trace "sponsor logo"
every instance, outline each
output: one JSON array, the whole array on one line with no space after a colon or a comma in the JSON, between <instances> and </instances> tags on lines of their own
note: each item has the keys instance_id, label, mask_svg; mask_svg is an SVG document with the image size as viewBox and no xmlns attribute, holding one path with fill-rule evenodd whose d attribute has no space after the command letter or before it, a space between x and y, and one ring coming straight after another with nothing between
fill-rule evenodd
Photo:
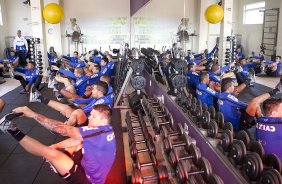
<instances>
[{"instance_id":1,"label":"sponsor logo","mask_svg":"<svg viewBox=\"0 0 282 184\"><path fill-rule=\"evenodd\" d=\"M258 124L257 123L256 128L264 131L275 132L276 130L275 126L268 125L262 124Z\"/></svg>"},{"instance_id":2,"label":"sponsor logo","mask_svg":"<svg viewBox=\"0 0 282 184\"><path fill-rule=\"evenodd\" d=\"M108 135L107 136L107 140L108 142L112 141L115 137L115 135L116 134L112 133Z\"/></svg>"}]
</instances>

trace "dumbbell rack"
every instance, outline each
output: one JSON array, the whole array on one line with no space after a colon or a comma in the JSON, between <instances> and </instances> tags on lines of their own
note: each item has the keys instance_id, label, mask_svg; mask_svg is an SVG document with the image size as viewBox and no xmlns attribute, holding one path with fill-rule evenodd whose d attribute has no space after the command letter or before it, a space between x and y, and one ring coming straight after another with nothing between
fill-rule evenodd
<instances>
[{"instance_id":1,"label":"dumbbell rack","mask_svg":"<svg viewBox=\"0 0 282 184\"><path fill-rule=\"evenodd\" d=\"M30 46L29 44L30 50L29 48L30 52L30 61L34 62L36 64L37 72L38 75L41 75L43 73L42 69L43 71L42 55L40 42L40 38L32 37L30 40Z\"/></svg>"},{"instance_id":2,"label":"dumbbell rack","mask_svg":"<svg viewBox=\"0 0 282 184\"><path fill-rule=\"evenodd\" d=\"M226 42L225 63L226 65L230 64L230 63L235 61L236 50L237 46L237 37L234 35L230 35L232 36L227 36L226 41Z\"/></svg>"},{"instance_id":3,"label":"dumbbell rack","mask_svg":"<svg viewBox=\"0 0 282 184\"><path fill-rule=\"evenodd\" d=\"M189 131L189 135L194 138L197 142L197 146L202 150L202 156L206 157L211 163L213 172L219 176L220 176L224 183L234 184L241 183L248 183L244 177L234 167L219 150L215 149L213 145L211 145L207 139L202 134L196 125L194 124L192 119L186 116L172 98L169 97L166 93L152 77L147 73L144 75L148 83L145 88L146 92L147 92L148 96L153 96L155 95L162 98L164 104L172 114L175 122L179 122L183 124L188 126ZM216 165L212 164L216 163Z\"/></svg>"}]
</instances>

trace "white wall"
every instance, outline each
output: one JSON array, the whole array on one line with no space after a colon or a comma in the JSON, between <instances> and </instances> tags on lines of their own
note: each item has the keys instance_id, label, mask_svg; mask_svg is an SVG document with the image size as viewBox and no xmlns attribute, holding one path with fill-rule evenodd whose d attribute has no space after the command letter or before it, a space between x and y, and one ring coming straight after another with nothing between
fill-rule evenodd
<instances>
[{"instance_id":1,"label":"white wall","mask_svg":"<svg viewBox=\"0 0 282 184\"><path fill-rule=\"evenodd\" d=\"M66 29L70 26L70 18L76 17L77 22L86 38L84 46L88 50L101 47L102 45L102 50L109 50L108 45L111 44L112 48L118 47L120 43L119 42L115 44L111 43L113 38L118 39L122 40L129 41L130 19L130 7L129 0L82 0L78 1L62 0L61 3L64 9L65 16L61 24L62 39L63 45L63 52L66 53L68 49L67 38L65 37L66 33ZM74 44L71 44L71 52L74 51ZM79 50L81 53L81 48ZM119 17L123 17L119 19Z\"/></svg>"},{"instance_id":2,"label":"white wall","mask_svg":"<svg viewBox=\"0 0 282 184\"><path fill-rule=\"evenodd\" d=\"M277 48L277 55L280 55L281 57L282 53L282 0L280 3L280 7L279 5L280 9L279 24L279 30L281 31L278 31L278 35Z\"/></svg>"},{"instance_id":3,"label":"white wall","mask_svg":"<svg viewBox=\"0 0 282 184\"><path fill-rule=\"evenodd\" d=\"M196 11L198 1L196 0L152 0L145 6L135 14L132 19L131 36L131 42L133 47L139 47L139 45L142 47L152 47L156 46L156 49L160 50L162 46L171 46L172 42L172 37L175 41L178 28L181 22L181 18L189 18L188 28L188 32L191 33L196 32L194 33L198 34L198 27L197 15ZM195 49L197 39L191 36L189 41L186 45L186 49L191 49L193 43ZM139 35L140 39L143 35L146 39L152 37L144 43L140 43L136 40ZM138 25L138 24L134 22L134 18L142 18L142 25ZM142 31L144 32L142 36Z\"/></svg>"},{"instance_id":4,"label":"white wall","mask_svg":"<svg viewBox=\"0 0 282 184\"><path fill-rule=\"evenodd\" d=\"M2 14L3 25L1 26L0 27L0 59L3 58L3 52L6 47L5 44L6 28L7 24L6 17L6 10L4 6L4 0L0 0L0 2Z\"/></svg>"},{"instance_id":5,"label":"white wall","mask_svg":"<svg viewBox=\"0 0 282 184\"><path fill-rule=\"evenodd\" d=\"M238 11L239 9L238 16L237 29L235 33L240 34L242 35L241 42L243 46L245 55L249 55L253 50L257 55L260 50L261 41L262 37L263 26L262 24L258 25L244 25L243 23L244 5L248 4L263 1L261 0L238 0ZM265 0L266 4L266 9L268 9L280 7L281 0Z\"/></svg>"},{"instance_id":6,"label":"white wall","mask_svg":"<svg viewBox=\"0 0 282 184\"><path fill-rule=\"evenodd\" d=\"M24 5L22 2L24 1L16 0L4 0L4 8L2 7L3 10L5 7L6 13L6 23L7 21L6 28L6 36L7 36L11 37L16 35L17 30L21 29L23 37L24 36L32 36L31 21L30 5ZM6 47L13 46L8 43L6 44L9 44L5 46L8 46ZM11 40L7 42L10 42L14 39L8 39Z\"/></svg>"}]
</instances>

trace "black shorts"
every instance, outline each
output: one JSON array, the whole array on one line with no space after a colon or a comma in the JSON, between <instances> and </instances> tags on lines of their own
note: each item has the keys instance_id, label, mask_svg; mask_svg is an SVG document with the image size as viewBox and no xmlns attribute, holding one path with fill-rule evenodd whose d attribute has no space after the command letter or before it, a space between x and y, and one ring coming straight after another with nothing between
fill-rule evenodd
<instances>
[{"instance_id":1,"label":"black shorts","mask_svg":"<svg viewBox=\"0 0 282 184\"><path fill-rule=\"evenodd\" d=\"M269 69L266 70L266 75L271 76L277 76L276 71L273 71Z\"/></svg>"},{"instance_id":2,"label":"black shorts","mask_svg":"<svg viewBox=\"0 0 282 184\"><path fill-rule=\"evenodd\" d=\"M240 130L244 130L248 129L252 127L256 124L256 117L254 116L249 115L245 110L240 111L242 112L240 120Z\"/></svg>"},{"instance_id":3,"label":"black shorts","mask_svg":"<svg viewBox=\"0 0 282 184\"><path fill-rule=\"evenodd\" d=\"M68 180L68 183L71 184L91 184L91 183L87 178L84 169L81 164L81 160L83 155L82 153L82 149L81 149L75 153L72 157L74 164L70 171L70 175L71 174Z\"/></svg>"}]
</instances>

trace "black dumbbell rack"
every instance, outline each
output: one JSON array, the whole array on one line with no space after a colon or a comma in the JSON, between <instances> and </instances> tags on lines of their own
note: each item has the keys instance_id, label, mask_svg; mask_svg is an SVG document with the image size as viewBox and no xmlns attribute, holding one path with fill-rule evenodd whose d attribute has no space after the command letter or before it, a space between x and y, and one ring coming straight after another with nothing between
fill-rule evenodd
<instances>
[{"instance_id":1,"label":"black dumbbell rack","mask_svg":"<svg viewBox=\"0 0 282 184\"><path fill-rule=\"evenodd\" d=\"M172 115L175 122L183 124L183 127L188 126L189 131L189 135L195 139L197 143L197 147L201 150L202 156L206 158L211 162L213 173L217 174L225 183L235 184L240 183L249 183L241 174L228 160L222 153L211 144L207 138L201 132L191 117L186 115L189 113L184 114L181 109L174 101L170 96L166 94L165 90L161 87L159 85L155 79L147 73L148 74L144 75L147 81L150 81L151 85L146 85L145 89L148 96L155 96L153 95L164 98L163 103L167 108ZM192 100L186 103L190 103L191 107L188 108L197 108L193 113L196 119L198 118L195 112L197 112L199 108L198 106L192 106Z\"/></svg>"},{"instance_id":2,"label":"black dumbbell rack","mask_svg":"<svg viewBox=\"0 0 282 184\"><path fill-rule=\"evenodd\" d=\"M227 36L226 41L226 46L225 59L225 63L226 65L230 64L230 63L235 61L236 54L237 42L237 37L234 35L230 35L232 36Z\"/></svg>"},{"instance_id":3,"label":"black dumbbell rack","mask_svg":"<svg viewBox=\"0 0 282 184\"><path fill-rule=\"evenodd\" d=\"M42 53L41 49L40 38L39 38L34 37L30 38L30 43L29 47L30 53L30 61L34 62L37 69L38 75L42 75L43 71Z\"/></svg>"}]
</instances>

